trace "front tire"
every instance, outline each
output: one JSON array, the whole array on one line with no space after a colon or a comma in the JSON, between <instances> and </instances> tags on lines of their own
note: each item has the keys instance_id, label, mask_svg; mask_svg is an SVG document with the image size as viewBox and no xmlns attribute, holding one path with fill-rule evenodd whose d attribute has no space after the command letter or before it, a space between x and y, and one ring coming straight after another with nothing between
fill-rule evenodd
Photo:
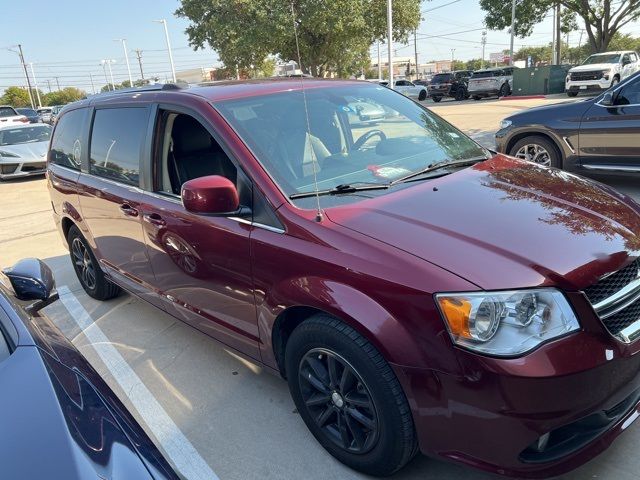
<instances>
[{"instance_id":1,"label":"front tire","mask_svg":"<svg viewBox=\"0 0 640 480\"><path fill-rule=\"evenodd\" d=\"M567 96L572 97L576 97L578 95L578 91L572 91L570 90L566 92L567 94Z\"/></svg>"},{"instance_id":2,"label":"front tire","mask_svg":"<svg viewBox=\"0 0 640 480\"><path fill-rule=\"evenodd\" d=\"M89 296L98 300L108 300L118 295L121 291L119 287L108 280L102 271L88 243L81 233L77 226L73 225L70 229L67 236L71 259L76 274L83 288Z\"/></svg>"},{"instance_id":3,"label":"front tire","mask_svg":"<svg viewBox=\"0 0 640 480\"><path fill-rule=\"evenodd\" d=\"M438 96L433 96L431 97L433 101L433 102L438 103L442 100L442 97Z\"/></svg>"},{"instance_id":4,"label":"front tire","mask_svg":"<svg viewBox=\"0 0 640 480\"><path fill-rule=\"evenodd\" d=\"M357 332L335 318L325 314L317 314L305 321L294 330L286 344L285 359L288 382L292 397L300 415L315 438L330 454L351 468L370 475L383 476L390 475L402 468L417 452L416 436L411 413L406 397L393 371L376 348Z\"/></svg>"},{"instance_id":5,"label":"front tire","mask_svg":"<svg viewBox=\"0 0 640 480\"><path fill-rule=\"evenodd\" d=\"M425 100L427 96L427 92L425 90L421 90L419 94L418 99L419 101L423 101Z\"/></svg>"},{"instance_id":6,"label":"front tire","mask_svg":"<svg viewBox=\"0 0 640 480\"><path fill-rule=\"evenodd\" d=\"M499 92L499 97L506 97L510 95L510 88L508 84L506 83L502 85Z\"/></svg>"},{"instance_id":7,"label":"front tire","mask_svg":"<svg viewBox=\"0 0 640 480\"><path fill-rule=\"evenodd\" d=\"M509 155L545 166L561 168L562 163L560 154L554 143L550 140L544 137L537 135L532 135L521 139L513 145L510 150Z\"/></svg>"}]
</instances>

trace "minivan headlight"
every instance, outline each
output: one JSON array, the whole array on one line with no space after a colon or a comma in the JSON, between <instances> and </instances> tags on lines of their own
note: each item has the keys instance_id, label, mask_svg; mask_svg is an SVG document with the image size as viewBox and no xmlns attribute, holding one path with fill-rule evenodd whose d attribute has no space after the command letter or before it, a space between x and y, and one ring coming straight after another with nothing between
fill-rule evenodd
<instances>
[{"instance_id":1,"label":"minivan headlight","mask_svg":"<svg viewBox=\"0 0 640 480\"><path fill-rule=\"evenodd\" d=\"M550 288L528 290L461 293L442 293L435 296L439 309L454 343L479 353L496 356L515 356L523 354L550 340L580 329L580 324L564 295L560 291Z\"/></svg>"}]
</instances>

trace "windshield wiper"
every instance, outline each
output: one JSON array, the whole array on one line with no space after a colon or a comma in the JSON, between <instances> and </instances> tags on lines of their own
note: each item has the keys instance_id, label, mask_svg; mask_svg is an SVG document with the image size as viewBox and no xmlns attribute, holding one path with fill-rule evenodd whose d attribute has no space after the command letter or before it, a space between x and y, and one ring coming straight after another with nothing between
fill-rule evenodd
<instances>
[{"instance_id":1,"label":"windshield wiper","mask_svg":"<svg viewBox=\"0 0 640 480\"><path fill-rule=\"evenodd\" d=\"M391 183L376 183L358 182L350 184L341 184L329 189L296 193L289 196L290 199L295 199L311 197L318 195L322 196L325 195L332 195L352 193L361 191L388 189Z\"/></svg>"},{"instance_id":2,"label":"windshield wiper","mask_svg":"<svg viewBox=\"0 0 640 480\"><path fill-rule=\"evenodd\" d=\"M431 164L424 169L413 172L395 180L388 185L390 186L408 181L427 173L448 167L469 165L489 159L485 156L480 156L476 157L473 157L461 160L445 160Z\"/></svg>"}]
</instances>

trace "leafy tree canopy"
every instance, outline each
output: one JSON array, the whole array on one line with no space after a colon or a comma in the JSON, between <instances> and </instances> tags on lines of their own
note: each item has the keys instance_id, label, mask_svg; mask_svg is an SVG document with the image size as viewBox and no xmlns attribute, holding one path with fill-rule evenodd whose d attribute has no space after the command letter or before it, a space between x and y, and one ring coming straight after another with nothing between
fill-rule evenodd
<instances>
[{"instance_id":1,"label":"leafy tree canopy","mask_svg":"<svg viewBox=\"0 0 640 480\"><path fill-rule=\"evenodd\" d=\"M4 93L0 99L0 104L5 105L10 105L16 108L25 107L31 107L31 102L29 96L28 89L16 86L11 86L5 89ZM33 93L35 97L35 89Z\"/></svg>"},{"instance_id":2,"label":"leafy tree canopy","mask_svg":"<svg viewBox=\"0 0 640 480\"><path fill-rule=\"evenodd\" d=\"M218 52L221 61L228 66L249 69L262 64L267 56L276 56L285 61L298 60L294 21L297 28L302 69L319 77L331 71L341 76L361 72L369 63L369 46L376 40L386 38L386 0L294 0L290 2L281 0L181 0L182 6L176 11L177 15L188 19L192 23L186 30L191 45L197 49L208 45ZM409 34L418 26L420 18L420 0L394 0L394 41L406 41Z\"/></svg>"},{"instance_id":3,"label":"leafy tree canopy","mask_svg":"<svg viewBox=\"0 0 640 480\"><path fill-rule=\"evenodd\" d=\"M531 34L533 27L542 21L555 5L559 4L563 8L561 19L564 33L575 29L577 20L584 25L592 52L602 52L610 49L610 44L615 35L624 26L640 18L640 0L520 0L516 7L516 15L515 34L520 37L525 37ZM480 0L480 6L485 12L485 22L488 27L495 30L503 29L509 27L511 22L511 2L506 2L502 0Z\"/></svg>"},{"instance_id":4,"label":"leafy tree canopy","mask_svg":"<svg viewBox=\"0 0 640 480\"><path fill-rule=\"evenodd\" d=\"M74 87L66 87L64 89L48 93L44 95L43 102L44 105L63 105L72 102L80 100L86 97L88 95L84 91Z\"/></svg>"}]
</instances>

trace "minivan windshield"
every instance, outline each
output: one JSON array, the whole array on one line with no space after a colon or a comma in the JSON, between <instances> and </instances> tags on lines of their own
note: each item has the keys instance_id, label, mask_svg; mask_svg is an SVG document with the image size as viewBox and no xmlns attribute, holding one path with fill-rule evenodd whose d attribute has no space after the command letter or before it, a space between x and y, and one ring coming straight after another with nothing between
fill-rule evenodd
<instances>
[{"instance_id":1,"label":"minivan windshield","mask_svg":"<svg viewBox=\"0 0 640 480\"><path fill-rule=\"evenodd\" d=\"M442 119L408 98L382 86L366 84L318 87L317 82L313 88L306 88L306 112L303 93L299 88L268 95L222 101L215 106L246 143L287 196L314 190L314 168L319 190L325 190L355 184L386 184L439 162L456 161L488 156L486 150Z\"/></svg>"},{"instance_id":2,"label":"minivan windshield","mask_svg":"<svg viewBox=\"0 0 640 480\"><path fill-rule=\"evenodd\" d=\"M599 64L610 63L619 63L620 59L620 54L598 54L588 57L583 63L583 65Z\"/></svg>"}]
</instances>

